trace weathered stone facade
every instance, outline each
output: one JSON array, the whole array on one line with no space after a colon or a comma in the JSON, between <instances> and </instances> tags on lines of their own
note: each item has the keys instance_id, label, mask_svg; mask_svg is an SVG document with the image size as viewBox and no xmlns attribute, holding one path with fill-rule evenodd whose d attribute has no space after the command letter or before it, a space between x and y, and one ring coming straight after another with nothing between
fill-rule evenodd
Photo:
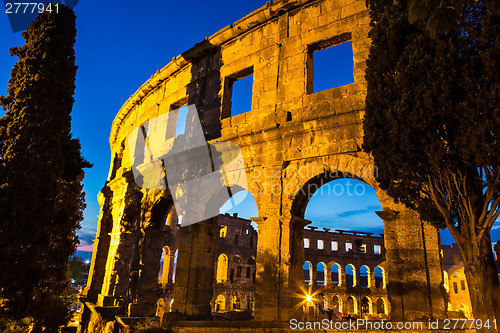
<instances>
[{"instance_id":1,"label":"weathered stone facade","mask_svg":"<svg viewBox=\"0 0 500 333\"><path fill-rule=\"evenodd\" d=\"M211 36L173 60L149 79L121 108L113 123L110 138L112 162L108 179L99 196L101 210L88 284L82 295L85 305L82 316L81 332L104 332L116 328L126 318L155 314L157 295L156 291L160 258L172 232L164 223L174 203L168 190L149 190L137 187L133 179L127 137L134 129L150 119L186 104L196 104L207 142L229 141L240 146L244 158L249 189L257 204L259 216L255 218L259 232L256 262L255 318L260 321L286 321L301 314L293 309L297 302L297 281L302 281L304 227L309 223L304 217L305 208L315 189L327 182L342 177L352 177L363 181L375 188L383 208L379 214L385 222L385 239L388 295L391 305L391 317L395 320L445 316L446 309L437 230L412 211L395 203L376 186L374 160L361 150L363 133L362 124L366 85L364 74L369 48L369 16L363 0L285 0L271 2ZM178 255L173 310L186 316L202 319L209 318L219 227L210 220L180 228L177 245ZM313 93L313 51L347 40L352 41L354 83L348 85ZM251 111L230 118L232 82L253 72L253 95Z\"/></svg>"}]
</instances>

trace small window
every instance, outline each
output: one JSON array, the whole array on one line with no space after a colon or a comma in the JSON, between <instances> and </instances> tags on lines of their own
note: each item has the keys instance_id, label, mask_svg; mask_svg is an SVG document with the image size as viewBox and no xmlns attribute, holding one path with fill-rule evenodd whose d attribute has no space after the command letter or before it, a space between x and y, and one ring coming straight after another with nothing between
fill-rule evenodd
<instances>
[{"instance_id":1,"label":"small window","mask_svg":"<svg viewBox=\"0 0 500 333\"><path fill-rule=\"evenodd\" d=\"M465 290L466 289L465 286L465 280L461 280L461 290Z\"/></svg>"},{"instance_id":2,"label":"small window","mask_svg":"<svg viewBox=\"0 0 500 333\"><path fill-rule=\"evenodd\" d=\"M246 230L246 235L250 234L249 233L249 230L247 228Z\"/></svg>"},{"instance_id":3,"label":"small window","mask_svg":"<svg viewBox=\"0 0 500 333\"><path fill-rule=\"evenodd\" d=\"M347 243L345 244L346 252L350 252L348 251L352 250L352 243Z\"/></svg>"},{"instance_id":4,"label":"small window","mask_svg":"<svg viewBox=\"0 0 500 333\"><path fill-rule=\"evenodd\" d=\"M308 238L304 238L304 248L309 248L309 239Z\"/></svg>"},{"instance_id":5,"label":"small window","mask_svg":"<svg viewBox=\"0 0 500 333\"><path fill-rule=\"evenodd\" d=\"M366 253L366 244L362 244L360 247L360 253Z\"/></svg>"},{"instance_id":6,"label":"small window","mask_svg":"<svg viewBox=\"0 0 500 333\"><path fill-rule=\"evenodd\" d=\"M232 269L230 271L230 282L233 283L234 283L234 275L235 271L236 270Z\"/></svg>"},{"instance_id":7,"label":"small window","mask_svg":"<svg viewBox=\"0 0 500 333\"><path fill-rule=\"evenodd\" d=\"M336 241L331 241L331 250L333 251L337 251L338 249L338 242Z\"/></svg>"},{"instance_id":8,"label":"small window","mask_svg":"<svg viewBox=\"0 0 500 333\"><path fill-rule=\"evenodd\" d=\"M177 117L176 128L176 136L178 136L184 134L185 134L185 128L188 112L188 106L186 105L182 106L184 107L179 108L178 119Z\"/></svg>"},{"instance_id":9,"label":"small window","mask_svg":"<svg viewBox=\"0 0 500 333\"><path fill-rule=\"evenodd\" d=\"M324 241L322 240L317 240L317 248L320 249L324 249Z\"/></svg>"},{"instance_id":10,"label":"small window","mask_svg":"<svg viewBox=\"0 0 500 333\"><path fill-rule=\"evenodd\" d=\"M354 67L352 42L350 33L344 33L344 34L319 42L309 46L309 55L307 64L308 82L308 93L313 93L353 83L354 81L353 71Z\"/></svg>"},{"instance_id":11,"label":"small window","mask_svg":"<svg viewBox=\"0 0 500 333\"><path fill-rule=\"evenodd\" d=\"M237 269L237 277L241 277L242 275L242 266L238 266Z\"/></svg>"},{"instance_id":12,"label":"small window","mask_svg":"<svg viewBox=\"0 0 500 333\"><path fill-rule=\"evenodd\" d=\"M453 282L454 292L457 293L458 293L458 287L457 282Z\"/></svg>"},{"instance_id":13,"label":"small window","mask_svg":"<svg viewBox=\"0 0 500 333\"><path fill-rule=\"evenodd\" d=\"M234 116L251 111L253 92L252 90L253 86L253 68L248 68L233 75L226 77L225 82L223 109L223 118Z\"/></svg>"},{"instance_id":14,"label":"small window","mask_svg":"<svg viewBox=\"0 0 500 333\"><path fill-rule=\"evenodd\" d=\"M246 278L250 278L251 274L251 267L246 267Z\"/></svg>"},{"instance_id":15,"label":"small window","mask_svg":"<svg viewBox=\"0 0 500 333\"><path fill-rule=\"evenodd\" d=\"M381 254L381 246L379 245L374 245L374 254Z\"/></svg>"},{"instance_id":16,"label":"small window","mask_svg":"<svg viewBox=\"0 0 500 333\"><path fill-rule=\"evenodd\" d=\"M220 236L221 238L225 238L227 235L227 226L221 226L220 232Z\"/></svg>"}]
</instances>

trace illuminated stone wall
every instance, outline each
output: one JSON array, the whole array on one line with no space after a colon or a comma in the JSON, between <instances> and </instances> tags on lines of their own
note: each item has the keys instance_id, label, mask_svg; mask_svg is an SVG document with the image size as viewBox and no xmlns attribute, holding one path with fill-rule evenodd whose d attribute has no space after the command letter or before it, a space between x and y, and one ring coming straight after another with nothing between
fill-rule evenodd
<instances>
[{"instance_id":1,"label":"illuminated stone wall","mask_svg":"<svg viewBox=\"0 0 500 333\"><path fill-rule=\"evenodd\" d=\"M186 104L195 104L208 142L229 141L240 146L245 161L248 189L255 199L259 214L255 219L259 232L255 301L255 317L261 321L279 321L301 316L294 309L298 284L303 278L304 249L303 244L304 227L310 222L303 218L307 203L316 187L339 177L353 177L374 187L384 211L379 213L385 224L385 242L387 265L387 287L392 319L411 319L443 316L446 310L437 230L413 212L395 203L375 184L373 158L362 151L364 102L366 93L364 74L369 48L369 16L363 0L272 1L231 25L217 32L177 57L156 73L126 101L113 122L110 139L112 158L109 176L99 196L101 209L88 285L81 298L85 303L80 331L96 332L120 318L154 315L156 311L158 276L162 251L173 231L164 223L174 203L166 190L150 190L137 187L133 179L127 137L133 130L148 120ZM204 319L210 317L210 301L212 297L219 226L209 220L180 229L173 310L192 318ZM313 93L313 51L348 40L352 41L354 83ZM253 77L253 94L251 111L231 117L231 82L251 73Z\"/></svg>"}]
</instances>

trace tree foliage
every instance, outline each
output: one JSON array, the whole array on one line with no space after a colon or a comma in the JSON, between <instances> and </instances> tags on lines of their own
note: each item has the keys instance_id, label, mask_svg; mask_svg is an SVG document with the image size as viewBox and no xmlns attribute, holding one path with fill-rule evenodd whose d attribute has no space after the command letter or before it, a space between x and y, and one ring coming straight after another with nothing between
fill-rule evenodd
<instances>
[{"instance_id":1,"label":"tree foliage","mask_svg":"<svg viewBox=\"0 0 500 333\"><path fill-rule=\"evenodd\" d=\"M81 157L79 140L71 136L71 116L76 72L74 46L76 35L75 16L72 10L64 6L59 6L59 13L40 13L23 35L26 42L22 47L11 48L11 54L20 58L12 69L8 89L8 95L0 97L0 103L6 112L0 123L0 266L2 270L0 277L0 296L9 300L13 316L18 319L28 315L32 316L39 322L45 320L53 322L58 320L48 317L50 307L65 307L63 297L68 288L67 267L69 257L75 252L78 241L76 234L83 216L84 196L82 190L83 168L91 165Z\"/></svg>"},{"instance_id":2,"label":"tree foliage","mask_svg":"<svg viewBox=\"0 0 500 333\"><path fill-rule=\"evenodd\" d=\"M69 278L74 280L76 284L77 283L82 283L84 277L84 273L87 269L87 264L86 264L84 259L78 256L72 256L69 260L68 264Z\"/></svg>"},{"instance_id":3,"label":"tree foliage","mask_svg":"<svg viewBox=\"0 0 500 333\"><path fill-rule=\"evenodd\" d=\"M389 1L385 0L368 0L372 27L370 34L372 41L366 72L367 86L364 149L373 154L379 172L378 180L382 188L397 201L418 210L422 216L440 227L447 226L461 249L467 274L486 274L480 283L498 285L491 249L490 230L500 213L500 33L499 1L454 1L455 22L440 34L428 32L429 22L425 18L437 8L422 9L420 15L412 14L416 0ZM493 305L472 295L480 286L471 286L471 297L476 309L489 305L489 312ZM488 272L479 272L481 264Z\"/></svg>"}]
</instances>

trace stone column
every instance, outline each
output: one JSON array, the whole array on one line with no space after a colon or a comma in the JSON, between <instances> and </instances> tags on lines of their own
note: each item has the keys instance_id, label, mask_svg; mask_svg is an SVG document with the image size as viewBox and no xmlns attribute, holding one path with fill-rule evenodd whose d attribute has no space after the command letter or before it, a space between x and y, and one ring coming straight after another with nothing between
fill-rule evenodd
<instances>
[{"instance_id":1,"label":"stone column","mask_svg":"<svg viewBox=\"0 0 500 333\"><path fill-rule=\"evenodd\" d=\"M326 263L326 265L324 275L324 280L325 286L330 286L332 284L331 279L331 265L330 263Z\"/></svg>"},{"instance_id":2,"label":"stone column","mask_svg":"<svg viewBox=\"0 0 500 333\"><path fill-rule=\"evenodd\" d=\"M146 316L153 316L156 311L156 294L159 282L158 280L160 265L160 261L163 250L163 245L166 231L150 228L146 228L143 232L143 240L140 245L140 260L138 276L138 282L134 295L133 303L129 304L128 311L129 317ZM165 257L165 260L169 260L171 257Z\"/></svg>"},{"instance_id":3,"label":"stone column","mask_svg":"<svg viewBox=\"0 0 500 333\"><path fill-rule=\"evenodd\" d=\"M346 268L345 264L343 267L341 263L338 264L340 265L339 272L339 284L342 286L346 287L347 283L346 276Z\"/></svg>"},{"instance_id":4,"label":"stone column","mask_svg":"<svg viewBox=\"0 0 500 333\"><path fill-rule=\"evenodd\" d=\"M136 239L136 232L116 232L112 233L110 251L108 258L107 268L102 287L101 292L98 296L97 303L98 306L119 306L120 299L125 296L130 283L130 262L134 250L134 246Z\"/></svg>"},{"instance_id":5,"label":"stone column","mask_svg":"<svg viewBox=\"0 0 500 333\"><path fill-rule=\"evenodd\" d=\"M94 246L91 264L89 272L87 285L83 292L80 295L82 303L89 302L96 304L98 295L101 291L104 278L110 243L111 239L109 233L113 224L111 199L113 194L109 187L105 186L98 195L98 201L101 208L100 212L96 238L94 242Z\"/></svg>"},{"instance_id":6,"label":"stone column","mask_svg":"<svg viewBox=\"0 0 500 333\"><path fill-rule=\"evenodd\" d=\"M376 289L375 274L375 267L370 267L369 284L369 288L373 290Z\"/></svg>"},{"instance_id":7,"label":"stone column","mask_svg":"<svg viewBox=\"0 0 500 333\"><path fill-rule=\"evenodd\" d=\"M303 246L304 228L310 221L294 216L273 216L267 217L252 218L258 225L259 238L257 250L256 279L256 295L255 316L256 320L267 321L287 321L291 318L299 318L303 315L295 305L303 301L302 294L303 279L304 250Z\"/></svg>"},{"instance_id":8,"label":"stone column","mask_svg":"<svg viewBox=\"0 0 500 333\"><path fill-rule=\"evenodd\" d=\"M110 241L101 290L96 303L97 306L120 306L126 295L130 284L130 269L135 247L137 244L137 232L136 227L140 218L139 211L142 194L135 185L133 178L131 173L127 173L122 176L116 178L106 184L113 193L110 211L107 216L102 216L101 221L108 218L112 220L112 225L107 230Z\"/></svg>"},{"instance_id":9,"label":"stone column","mask_svg":"<svg viewBox=\"0 0 500 333\"><path fill-rule=\"evenodd\" d=\"M443 282L441 264L439 238L438 230L429 223L421 220L417 213L407 209L399 211L386 210L376 213L384 220L385 228L386 270L386 284L391 310L391 320L419 320L429 318L442 318L446 315L445 294L441 286Z\"/></svg>"},{"instance_id":10,"label":"stone column","mask_svg":"<svg viewBox=\"0 0 500 333\"><path fill-rule=\"evenodd\" d=\"M314 286L318 286L317 279L317 266L312 263L311 264L311 273L312 271L311 278L311 285Z\"/></svg>"},{"instance_id":11,"label":"stone column","mask_svg":"<svg viewBox=\"0 0 500 333\"><path fill-rule=\"evenodd\" d=\"M220 227L211 219L180 228L179 232L178 255L174 291L174 296L173 311L181 313L188 316L207 317L211 314L211 302L213 295L214 271Z\"/></svg>"}]
</instances>

